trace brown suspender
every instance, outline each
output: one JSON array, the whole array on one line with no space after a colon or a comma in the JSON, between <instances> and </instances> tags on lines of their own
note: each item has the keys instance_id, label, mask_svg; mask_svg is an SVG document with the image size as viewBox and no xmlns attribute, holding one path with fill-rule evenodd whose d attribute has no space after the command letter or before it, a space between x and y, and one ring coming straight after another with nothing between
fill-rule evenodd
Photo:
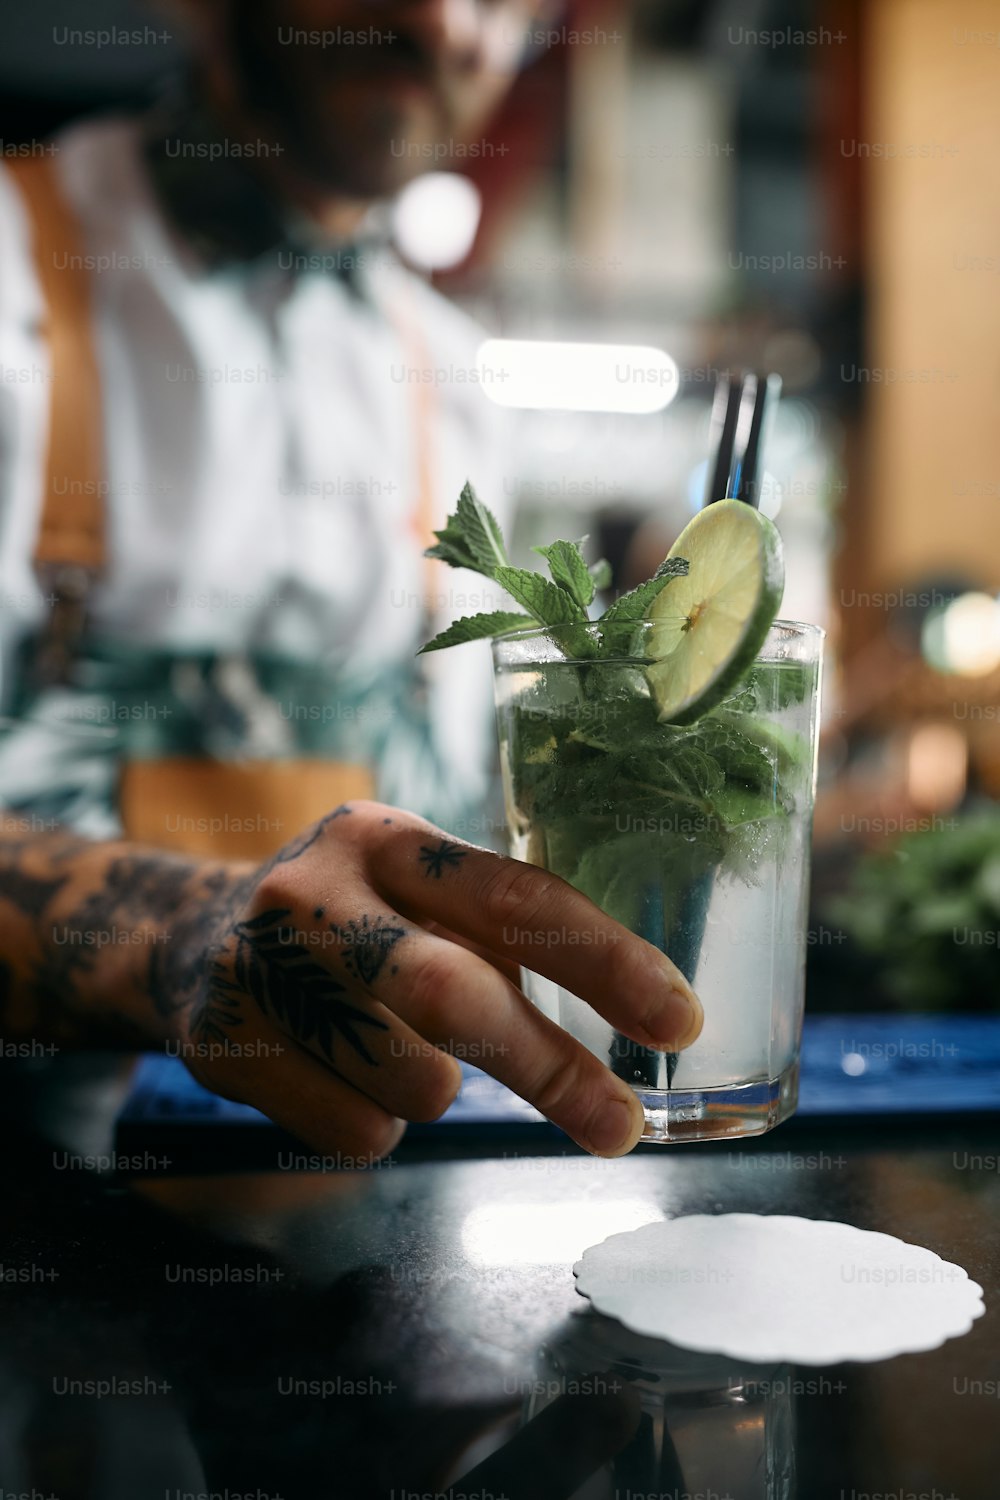
<instances>
[{"instance_id":1,"label":"brown suspender","mask_svg":"<svg viewBox=\"0 0 1000 1500\"><path fill-rule=\"evenodd\" d=\"M37 665L44 680L64 679L71 658L73 643L82 628L90 584L106 564L103 488L103 430L100 385L91 320L91 284L81 231L72 209L66 204L52 155L10 159L6 164L20 190L31 228L35 265L45 304L44 331L50 354L51 396L41 513L33 559L41 590L54 598Z\"/></svg>"}]
</instances>

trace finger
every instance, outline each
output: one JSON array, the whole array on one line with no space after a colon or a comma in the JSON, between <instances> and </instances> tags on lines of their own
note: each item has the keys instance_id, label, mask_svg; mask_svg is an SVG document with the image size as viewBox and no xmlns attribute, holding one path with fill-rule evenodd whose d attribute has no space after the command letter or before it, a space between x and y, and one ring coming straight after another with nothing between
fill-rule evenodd
<instances>
[{"instance_id":1,"label":"finger","mask_svg":"<svg viewBox=\"0 0 1000 1500\"><path fill-rule=\"evenodd\" d=\"M387 1004L424 1038L424 1049L441 1046L483 1068L532 1104L591 1153L618 1157L634 1147L643 1129L643 1111L634 1092L564 1030L549 1020L488 962L436 936L424 934L400 954L397 971L384 981L380 992Z\"/></svg>"},{"instance_id":2,"label":"finger","mask_svg":"<svg viewBox=\"0 0 1000 1500\"><path fill-rule=\"evenodd\" d=\"M205 1080L215 1091L255 1107L288 1132L324 1155L342 1158L352 1166L373 1162L387 1155L398 1144L405 1130L405 1121L390 1114L371 1099L350 1086L293 1041L282 1040L280 1031L264 1026L257 1035L268 1044L266 1049L248 1047L227 1067L224 1078L218 1069ZM258 1040L241 1028L238 1041Z\"/></svg>"},{"instance_id":3,"label":"finger","mask_svg":"<svg viewBox=\"0 0 1000 1500\"><path fill-rule=\"evenodd\" d=\"M701 1007L687 980L667 956L604 913L567 882L536 867L446 837L430 824L375 830L370 872L379 889L401 912L430 917L466 937L544 975L586 1001L616 1028L643 1045L677 1051L693 1043L704 1024Z\"/></svg>"},{"instance_id":4,"label":"finger","mask_svg":"<svg viewBox=\"0 0 1000 1500\"><path fill-rule=\"evenodd\" d=\"M506 957L492 949L448 928L443 924L433 920L426 920L420 924L427 932L452 942L490 963L506 978L516 986L520 985L521 967L517 961Z\"/></svg>"},{"instance_id":5,"label":"finger","mask_svg":"<svg viewBox=\"0 0 1000 1500\"><path fill-rule=\"evenodd\" d=\"M256 1080L252 1104L288 1132L325 1155L345 1158L352 1166L384 1158L398 1145L405 1131L405 1120L394 1116L348 1084L301 1049L293 1045L280 1067Z\"/></svg>"},{"instance_id":6,"label":"finger","mask_svg":"<svg viewBox=\"0 0 1000 1500\"><path fill-rule=\"evenodd\" d=\"M414 1121L435 1120L450 1106L461 1087L461 1071L454 1059L430 1048L394 1011L382 1003L371 982L381 971L395 968L396 948L423 936L394 913L379 907L347 920L330 921L322 908L291 898L293 904L269 909L236 926L228 961L214 970L208 1006L217 1005L217 1031L228 1024L221 1013L237 995L241 1025L268 1023L390 1114Z\"/></svg>"}]
</instances>

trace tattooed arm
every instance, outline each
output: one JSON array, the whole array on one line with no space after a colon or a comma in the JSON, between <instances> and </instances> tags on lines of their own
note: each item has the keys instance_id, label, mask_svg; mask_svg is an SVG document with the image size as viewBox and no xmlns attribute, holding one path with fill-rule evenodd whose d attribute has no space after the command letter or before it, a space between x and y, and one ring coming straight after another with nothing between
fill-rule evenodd
<instances>
[{"instance_id":1,"label":"tattooed arm","mask_svg":"<svg viewBox=\"0 0 1000 1500\"><path fill-rule=\"evenodd\" d=\"M63 1046L165 1047L182 1057L195 1076L218 1093L253 1104L315 1148L360 1160L381 1157L396 1144L408 1120L434 1120L453 1101L461 1079L455 1057L466 1057L505 1082L595 1154L618 1155L634 1147L643 1123L634 1093L584 1048L532 1006L517 987L517 965L525 962L589 1002L618 1030L647 1046L674 1052L694 1041L701 1029L701 1009L681 973L658 950L629 933L564 882L540 870L455 840L410 813L362 801L335 809L260 867L188 859L123 843L96 844L64 834L0 843L0 1028L11 1039L34 1037Z\"/></svg>"},{"instance_id":2,"label":"tattooed arm","mask_svg":"<svg viewBox=\"0 0 1000 1500\"><path fill-rule=\"evenodd\" d=\"M203 967L194 955L208 941L253 873L252 865L212 864L118 842L94 842L62 831L33 837L0 840L0 955L3 983L0 993L0 1030L10 1040L38 1039L61 1047L162 1048L175 1033L174 1017L195 995Z\"/></svg>"}]
</instances>

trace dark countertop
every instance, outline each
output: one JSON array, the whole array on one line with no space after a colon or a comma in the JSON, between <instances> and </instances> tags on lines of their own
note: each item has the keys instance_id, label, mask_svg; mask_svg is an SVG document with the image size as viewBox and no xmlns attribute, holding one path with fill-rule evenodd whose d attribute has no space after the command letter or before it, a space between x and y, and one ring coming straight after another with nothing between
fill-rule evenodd
<instances>
[{"instance_id":1,"label":"dark countertop","mask_svg":"<svg viewBox=\"0 0 1000 1500\"><path fill-rule=\"evenodd\" d=\"M355 1175L256 1174L111 1181L65 1166L66 1156L34 1140L5 1140L0 1235L0 1494L25 1491L62 1500L180 1500L195 1493L289 1500L409 1500L448 1491L482 1500L614 1500L764 1497L992 1500L1000 1493L1000 1121L902 1131L881 1123L854 1130L783 1128L763 1141L640 1151L617 1163L580 1156L406 1161ZM661 1215L732 1211L796 1213L893 1233L957 1262L985 1289L987 1311L968 1334L933 1351L870 1364L754 1370L631 1341L575 1294L571 1265L589 1243ZM527 1403L535 1414L558 1390L562 1368L570 1393L519 1433ZM114 1394L79 1393L78 1381L118 1381ZM633 1390L645 1391L644 1417Z\"/></svg>"}]
</instances>

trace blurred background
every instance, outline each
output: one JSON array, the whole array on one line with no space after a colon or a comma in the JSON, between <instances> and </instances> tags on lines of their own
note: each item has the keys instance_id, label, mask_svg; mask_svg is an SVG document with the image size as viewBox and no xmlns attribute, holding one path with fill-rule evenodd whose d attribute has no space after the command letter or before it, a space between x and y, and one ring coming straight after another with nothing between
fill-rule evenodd
<instances>
[{"instance_id":1,"label":"blurred background","mask_svg":"<svg viewBox=\"0 0 1000 1500\"><path fill-rule=\"evenodd\" d=\"M787 550L784 616L819 623L829 632L809 963L811 1008L998 1009L1000 999L1000 481L995 448L1000 377L999 11L985 0L582 0L551 10L530 39L521 79L474 156L417 180L390 209L398 251L499 338L649 346L656 390L623 390L616 412L593 412L568 377L540 409L519 409L502 486L518 512L519 551L538 536L591 534L625 586L647 575L703 497L712 393L720 374L737 367L778 372L784 388L766 443L763 509L777 521ZM0 22L0 137L7 152L80 116L144 104L179 65L168 16L119 0L39 0ZM146 28L150 38L127 46L71 45L73 28Z\"/></svg>"}]
</instances>

